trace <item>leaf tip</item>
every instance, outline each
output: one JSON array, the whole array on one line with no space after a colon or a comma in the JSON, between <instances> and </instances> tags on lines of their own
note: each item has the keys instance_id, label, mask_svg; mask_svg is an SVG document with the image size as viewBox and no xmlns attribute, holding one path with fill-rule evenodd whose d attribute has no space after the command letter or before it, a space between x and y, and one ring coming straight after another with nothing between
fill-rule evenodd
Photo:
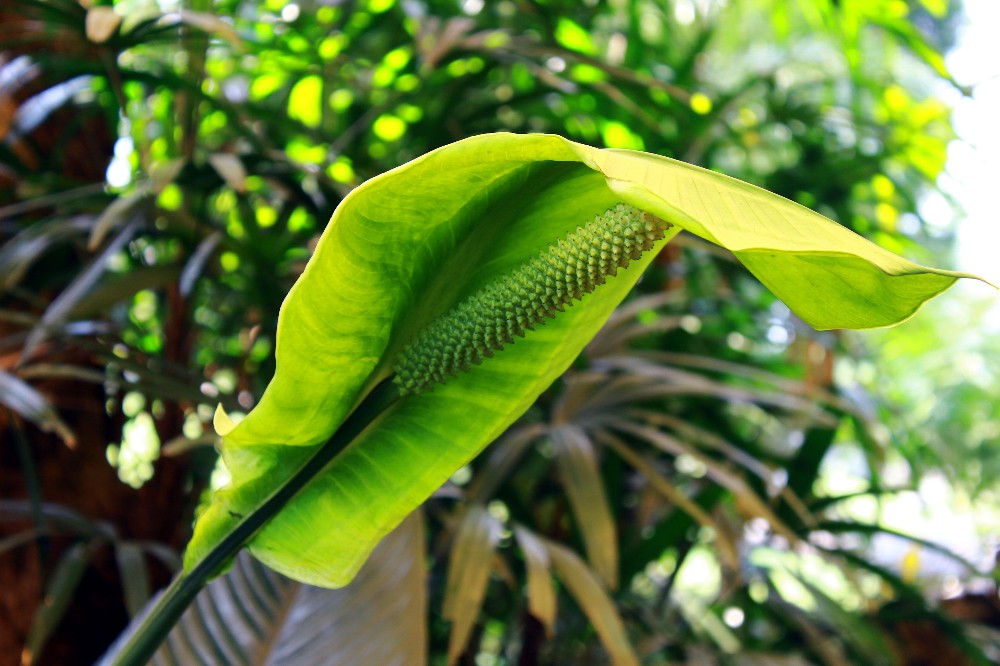
<instances>
[{"instance_id":1,"label":"leaf tip","mask_svg":"<svg viewBox=\"0 0 1000 666\"><path fill-rule=\"evenodd\" d=\"M220 437L224 437L231 433L236 428L236 424L226 412L220 403L215 412L213 419L213 426L216 432Z\"/></svg>"}]
</instances>

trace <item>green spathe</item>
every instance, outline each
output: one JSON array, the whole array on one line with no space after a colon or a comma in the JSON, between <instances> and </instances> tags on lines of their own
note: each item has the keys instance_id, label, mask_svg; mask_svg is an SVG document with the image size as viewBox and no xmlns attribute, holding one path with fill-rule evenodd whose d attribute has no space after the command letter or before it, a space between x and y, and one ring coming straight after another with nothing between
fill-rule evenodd
<instances>
[{"instance_id":1,"label":"green spathe","mask_svg":"<svg viewBox=\"0 0 1000 666\"><path fill-rule=\"evenodd\" d=\"M654 250L683 228L730 249L802 319L822 328L887 326L907 319L926 300L966 275L921 267L893 255L808 209L732 178L661 157L633 151L595 149L554 136L495 134L476 137L446 146L361 185L339 205L309 265L284 302L279 319L276 374L257 407L238 426L218 418L217 427L224 438L223 455L233 479L199 519L184 561L188 570L329 437L366 393L387 375L402 346L432 320L487 283L508 272L616 202L624 201L675 225ZM380 539L514 421L564 371L626 295L656 253L650 251L584 299L489 359L428 393L406 396L387 410L249 542L252 554L274 569L306 583L334 588L348 583Z\"/></svg>"}]
</instances>

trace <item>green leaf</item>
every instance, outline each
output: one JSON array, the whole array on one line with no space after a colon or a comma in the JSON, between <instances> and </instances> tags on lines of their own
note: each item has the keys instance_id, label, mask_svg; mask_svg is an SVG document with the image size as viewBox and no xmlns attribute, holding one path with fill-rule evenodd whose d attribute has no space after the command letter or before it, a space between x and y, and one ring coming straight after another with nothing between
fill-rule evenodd
<instances>
[{"instance_id":1,"label":"green leaf","mask_svg":"<svg viewBox=\"0 0 1000 666\"><path fill-rule=\"evenodd\" d=\"M216 495L199 521L185 560L190 571L247 515L255 510L330 436L371 389L388 376L401 348L427 324L487 283L501 277L618 201L625 201L732 250L794 310L815 326L883 326L901 321L963 274L920 267L881 249L805 208L742 182L669 159L628 150L598 150L549 135L492 134L471 138L440 149L360 185L339 205L306 270L285 301L279 319L276 374L257 407L238 426L219 419L224 459L234 481ZM248 547L255 556L284 574L315 585L338 586L348 583L377 542L446 480L500 434L567 368L635 283L656 252L649 252L575 305L488 360L429 392L406 396L389 407L251 539Z\"/></svg>"},{"instance_id":2,"label":"green leaf","mask_svg":"<svg viewBox=\"0 0 1000 666\"><path fill-rule=\"evenodd\" d=\"M322 122L322 104L323 82L319 76L308 76L301 79L292 89L288 103L288 116L303 123L306 127L317 128Z\"/></svg>"},{"instance_id":3,"label":"green leaf","mask_svg":"<svg viewBox=\"0 0 1000 666\"><path fill-rule=\"evenodd\" d=\"M74 596L99 542L92 541L77 543L71 546L62 557L47 583L45 594L33 618L21 657L22 664L29 666L39 661L46 643L63 618Z\"/></svg>"},{"instance_id":4,"label":"green leaf","mask_svg":"<svg viewBox=\"0 0 1000 666\"><path fill-rule=\"evenodd\" d=\"M609 184L626 201L732 251L745 266L800 317L817 329L882 327L898 324L912 316L925 301L945 290L959 277L981 279L974 275L924 267L905 260L811 210L749 184L690 165L649 154L622 150L596 151L595 165L609 177Z\"/></svg>"},{"instance_id":5,"label":"green leaf","mask_svg":"<svg viewBox=\"0 0 1000 666\"><path fill-rule=\"evenodd\" d=\"M885 635L867 618L846 610L805 575L797 575L796 578L808 591L817 605L820 616L825 616L830 626L836 626L842 639L870 664L891 664L895 661L889 657L891 650Z\"/></svg>"},{"instance_id":6,"label":"green leaf","mask_svg":"<svg viewBox=\"0 0 1000 666\"><path fill-rule=\"evenodd\" d=\"M148 602L151 594L150 589L149 573L146 565L143 551L140 545L133 542L122 542L115 545L115 555L122 584L125 601L125 605L130 617L136 617Z\"/></svg>"},{"instance_id":7,"label":"green leaf","mask_svg":"<svg viewBox=\"0 0 1000 666\"><path fill-rule=\"evenodd\" d=\"M599 51L593 42L590 32L571 19L564 17L559 17L554 33L554 36L557 42L568 49L592 56L598 55Z\"/></svg>"}]
</instances>

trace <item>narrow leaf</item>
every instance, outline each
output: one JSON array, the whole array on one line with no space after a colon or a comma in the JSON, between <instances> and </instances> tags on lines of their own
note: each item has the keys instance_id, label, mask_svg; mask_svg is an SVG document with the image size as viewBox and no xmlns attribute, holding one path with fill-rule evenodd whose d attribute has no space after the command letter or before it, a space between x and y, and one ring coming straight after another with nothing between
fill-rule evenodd
<instances>
[{"instance_id":1,"label":"narrow leaf","mask_svg":"<svg viewBox=\"0 0 1000 666\"><path fill-rule=\"evenodd\" d=\"M232 25L221 18L210 13L203 12L186 9L182 9L179 14L181 22L213 35L217 36L231 43L237 50L242 52L245 48L242 40Z\"/></svg>"},{"instance_id":2,"label":"narrow leaf","mask_svg":"<svg viewBox=\"0 0 1000 666\"><path fill-rule=\"evenodd\" d=\"M101 214L91 229L87 246L88 251L93 252L97 250L104 241L110 231L125 224L139 206L146 200L148 189L141 187L126 195L116 198Z\"/></svg>"},{"instance_id":3,"label":"narrow leaf","mask_svg":"<svg viewBox=\"0 0 1000 666\"><path fill-rule=\"evenodd\" d=\"M475 504L468 507L457 531L449 565L442 612L443 617L453 623L449 640L448 663L453 664L463 652L479 614L489 580L492 556L500 535L500 524L483 506Z\"/></svg>"},{"instance_id":4,"label":"narrow leaf","mask_svg":"<svg viewBox=\"0 0 1000 666\"><path fill-rule=\"evenodd\" d=\"M880 534L892 536L915 544L944 556L961 566L971 576L977 575L979 569L976 565L953 550L947 545L905 533L886 526L839 520L824 520L816 524L816 529L838 534L851 533L859 533L871 536ZM864 494L870 495L870 491Z\"/></svg>"},{"instance_id":5,"label":"narrow leaf","mask_svg":"<svg viewBox=\"0 0 1000 666\"><path fill-rule=\"evenodd\" d=\"M31 332L23 346L19 363L23 363L29 359L36 349L47 337L51 331L61 325L87 295L103 273L107 262L116 253L124 247L138 227L137 221L133 221L120 231L117 235L91 263L74 278L73 282L60 293L49 305L38 324Z\"/></svg>"},{"instance_id":6,"label":"narrow leaf","mask_svg":"<svg viewBox=\"0 0 1000 666\"><path fill-rule=\"evenodd\" d=\"M25 380L42 378L47 379L64 379L100 384L106 380L106 374L91 367L86 367L69 364L51 363L37 363L26 367L19 372L19 377Z\"/></svg>"},{"instance_id":7,"label":"narrow leaf","mask_svg":"<svg viewBox=\"0 0 1000 666\"><path fill-rule=\"evenodd\" d=\"M768 605L776 611L775 615L779 618L783 616L791 627L798 630L804 638L805 644L810 647L820 662L825 666L854 666L845 653L844 647L839 640L828 635L816 624L816 618L811 616L798 607L784 600L772 581L768 578L767 583L770 593Z\"/></svg>"},{"instance_id":8,"label":"narrow leaf","mask_svg":"<svg viewBox=\"0 0 1000 666\"><path fill-rule=\"evenodd\" d=\"M694 628L697 633L703 634L713 642L723 653L734 654L739 653L742 647L739 639L727 625L722 622L718 615L695 595L691 594L677 594L675 599L682 618Z\"/></svg>"},{"instance_id":9,"label":"narrow leaf","mask_svg":"<svg viewBox=\"0 0 1000 666\"><path fill-rule=\"evenodd\" d=\"M129 542L119 542L115 548L115 554L123 589L126 608L131 618L137 616L149 601L151 594L149 576L144 557L143 551L139 545Z\"/></svg>"},{"instance_id":10,"label":"narrow leaf","mask_svg":"<svg viewBox=\"0 0 1000 666\"><path fill-rule=\"evenodd\" d=\"M737 501L737 507L746 515L765 519L776 532L795 545L800 541L799 536L780 520L772 508L761 498L741 475L723 463L698 452L679 440L648 426L639 425L625 419L611 418L606 420L608 426L642 439L659 449L674 455L686 454L696 459L706 467L708 477L731 492Z\"/></svg>"},{"instance_id":11,"label":"narrow leaf","mask_svg":"<svg viewBox=\"0 0 1000 666\"><path fill-rule=\"evenodd\" d=\"M867 663L875 665L882 664L887 665L896 663L889 655L893 653L888 642L877 626L864 617L846 610L835 600L831 598L805 575L801 575L801 572L789 571L809 592L816 603L821 616L826 616L829 625L837 628L837 632L847 644L853 647L858 654L864 658Z\"/></svg>"},{"instance_id":12,"label":"narrow leaf","mask_svg":"<svg viewBox=\"0 0 1000 666\"><path fill-rule=\"evenodd\" d=\"M6 554L7 552L36 541L40 542L53 534L53 530L45 528L31 528L0 539L0 555Z\"/></svg>"},{"instance_id":13,"label":"narrow leaf","mask_svg":"<svg viewBox=\"0 0 1000 666\"><path fill-rule=\"evenodd\" d=\"M492 498L494 492L515 468L517 464L534 443L545 433L546 427L542 424L532 424L521 427L512 428L492 446L489 458L482 470L477 472L465 495L470 502L485 502Z\"/></svg>"},{"instance_id":14,"label":"narrow leaf","mask_svg":"<svg viewBox=\"0 0 1000 666\"><path fill-rule=\"evenodd\" d=\"M618 582L618 567L617 534L601 476L599 472L596 453L587 433L578 426L568 424L555 427L550 430L550 436L556 453L555 459L578 527L583 537L589 561L595 572L609 589L616 589Z\"/></svg>"},{"instance_id":15,"label":"narrow leaf","mask_svg":"<svg viewBox=\"0 0 1000 666\"><path fill-rule=\"evenodd\" d=\"M28 666L38 662L47 641L62 619L90 562L96 542L80 542L70 547L59 561L46 587L45 594L32 621L21 657L22 666Z\"/></svg>"},{"instance_id":16,"label":"narrow leaf","mask_svg":"<svg viewBox=\"0 0 1000 666\"><path fill-rule=\"evenodd\" d=\"M601 432L598 437L628 464L641 474L655 491L662 495L666 500L704 527L711 529L715 535L719 558L733 571L740 569L739 552L729 536L728 530L722 528L710 514L686 496L672 484L649 463L620 439L606 432Z\"/></svg>"},{"instance_id":17,"label":"narrow leaf","mask_svg":"<svg viewBox=\"0 0 1000 666\"><path fill-rule=\"evenodd\" d=\"M31 500L8 500L0 499L0 519L8 519L19 521L35 519L39 508L46 522L51 529L65 530L74 534L110 539L114 536L106 525L94 522L79 513L60 504L52 503L44 503L39 507L35 506Z\"/></svg>"},{"instance_id":18,"label":"narrow leaf","mask_svg":"<svg viewBox=\"0 0 1000 666\"><path fill-rule=\"evenodd\" d=\"M542 623L549 638L554 635L557 610L557 600L550 571L550 561L547 550L540 540L526 528L517 525L513 530L526 562L528 611Z\"/></svg>"},{"instance_id":19,"label":"narrow leaf","mask_svg":"<svg viewBox=\"0 0 1000 666\"><path fill-rule=\"evenodd\" d=\"M153 166L150 174L149 185L150 191L155 194L160 194L168 185L172 185L187 163L187 158L179 157L164 162L160 162Z\"/></svg>"},{"instance_id":20,"label":"narrow leaf","mask_svg":"<svg viewBox=\"0 0 1000 666\"><path fill-rule=\"evenodd\" d=\"M205 264L223 238L221 232L216 231L209 235L200 242L185 265L181 273L179 283L179 290L182 297L189 296L197 279L201 274Z\"/></svg>"},{"instance_id":21,"label":"narrow leaf","mask_svg":"<svg viewBox=\"0 0 1000 666\"><path fill-rule=\"evenodd\" d=\"M219 440L217 436L209 432L198 437L192 438L180 435L163 444L160 451L162 456L169 457L176 457L187 453L195 449L203 447L216 446Z\"/></svg>"},{"instance_id":22,"label":"narrow leaf","mask_svg":"<svg viewBox=\"0 0 1000 666\"><path fill-rule=\"evenodd\" d=\"M25 273L39 257L57 243L75 236L87 230L92 223L92 219L87 217L77 217L69 219L59 219L35 223L16 234L0 249L0 291L6 291L20 282Z\"/></svg>"},{"instance_id":23,"label":"narrow leaf","mask_svg":"<svg viewBox=\"0 0 1000 666\"><path fill-rule=\"evenodd\" d=\"M639 661L628 639L622 619L613 602L594 574L578 556L570 550L546 539L544 544L558 578L562 581L588 618L596 631L614 666L638 666Z\"/></svg>"},{"instance_id":24,"label":"narrow leaf","mask_svg":"<svg viewBox=\"0 0 1000 666\"><path fill-rule=\"evenodd\" d=\"M76 439L72 430L65 424L49 401L37 390L19 378L4 371L0 370L0 402L24 418L34 423L45 432L55 432L69 447L75 447Z\"/></svg>"}]
</instances>

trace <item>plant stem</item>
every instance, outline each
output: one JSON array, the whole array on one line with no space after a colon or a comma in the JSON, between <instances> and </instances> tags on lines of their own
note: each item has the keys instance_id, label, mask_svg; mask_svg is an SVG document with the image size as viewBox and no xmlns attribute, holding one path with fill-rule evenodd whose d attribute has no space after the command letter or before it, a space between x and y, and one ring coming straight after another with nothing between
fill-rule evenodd
<instances>
[{"instance_id":1,"label":"plant stem","mask_svg":"<svg viewBox=\"0 0 1000 666\"><path fill-rule=\"evenodd\" d=\"M152 608L112 658L111 663L117 666L145 666L198 593L238 552L246 542L300 490L319 473L387 408L399 399L398 392L390 377L377 385L338 429L289 479L278 488L251 513L244 517L228 535L189 571L178 576L158 598Z\"/></svg>"}]
</instances>

